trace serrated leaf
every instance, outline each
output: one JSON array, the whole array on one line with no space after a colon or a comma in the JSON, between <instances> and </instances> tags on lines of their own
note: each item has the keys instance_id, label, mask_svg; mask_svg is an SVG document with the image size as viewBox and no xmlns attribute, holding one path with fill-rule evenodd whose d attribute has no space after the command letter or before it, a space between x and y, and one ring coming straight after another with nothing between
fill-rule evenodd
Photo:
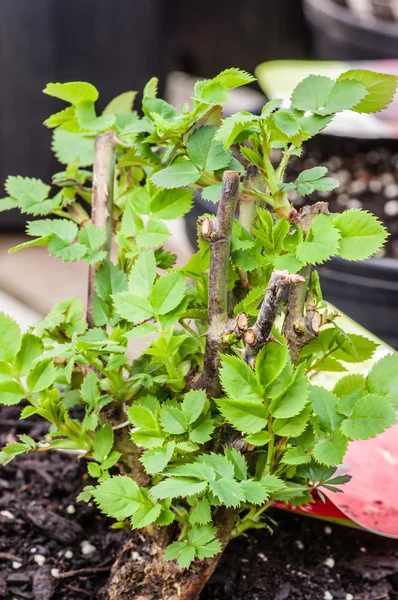
<instances>
[{"instance_id":1,"label":"serrated leaf","mask_svg":"<svg viewBox=\"0 0 398 600\"><path fill-rule=\"evenodd\" d=\"M186 477L171 477L155 485L150 491L151 497L158 500L168 498L186 497L193 496L200 494L207 488L207 482L203 481L199 482L195 479Z\"/></svg>"},{"instance_id":2,"label":"serrated leaf","mask_svg":"<svg viewBox=\"0 0 398 600\"><path fill-rule=\"evenodd\" d=\"M341 429L344 435L351 439L368 439L374 437L396 422L396 415L394 410L387 398L373 394L369 394L359 399L355 404L350 418L344 420L341 425Z\"/></svg>"},{"instance_id":3,"label":"serrated leaf","mask_svg":"<svg viewBox=\"0 0 398 600\"><path fill-rule=\"evenodd\" d=\"M338 229L341 234L338 253L341 257L350 260L362 260L370 257L378 251L385 241L388 235L385 229L379 220L372 214L362 210L356 209L352 209L343 212L334 218L333 223L334 227Z\"/></svg>"},{"instance_id":4,"label":"serrated leaf","mask_svg":"<svg viewBox=\"0 0 398 600\"><path fill-rule=\"evenodd\" d=\"M160 421L163 429L168 433L174 434L178 435L186 432L188 428L188 420L184 413L178 408L174 406L168 405L163 405L160 414Z\"/></svg>"},{"instance_id":5,"label":"serrated leaf","mask_svg":"<svg viewBox=\"0 0 398 600\"><path fill-rule=\"evenodd\" d=\"M210 415L202 415L199 419L194 428L190 431L189 436L192 442L199 444L203 444L210 440L215 427L214 423Z\"/></svg>"},{"instance_id":6,"label":"serrated leaf","mask_svg":"<svg viewBox=\"0 0 398 600\"><path fill-rule=\"evenodd\" d=\"M324 111L325 114L330 114L340 112L344 110L350 109L356 105L367 96L367 92L366 87L359 82L351 80L345 80L343 81L337 81L334 85L329 94L325 104Z\"/></svg>"},{"instance_id":7,"label":"serrated leaf","mask_svg":"<svg viewBox=\"0 0 398 600\"><path fill-rule=\"evenodd\" d=\"M3 312L0 312L0 361L11 362L19 351L22 339L22 334L17 322Z\"/></svg>"},{"instance_id":8,"label":"serrated leaf","mask_svg":"<svg viewBox=\"0 0 398 600\"><path fill-rule=\"evenodd\" d=\"M137 93L136 91L127 91L117 96L111 100L103 111L102 115L110 115L114 114L119 115L124 115L129 114L132 112L134 100L135 100Z\"/></svg>"},{"instance_id":9,"label":"serrated leaf","mask_svg":"<svg viewBox=\"0 0 398 600\"><path fill-rule=\"evenodd\" d=\"M264 398L264 390L256 378L254 373L247 363L240 358L228 355L221 355L221 359L222 365L220 371L220 378L222 386L226 392L231 398L258 403L262 403Z\"/></svg>"},{"instance_id":10,"label":"serrated leaf","mask_svg":"<svg viewBox=\"0 0 398 600\"><path fill-rule=\"evenodd\" d=\"M214 171L225 168L229 165L232 155L230 151L225 150L222 144L218 141L213 139L217 130L217 126L203 126L198 129L188 138L187 147L187 153L191 161L201 170L207 170Z\"/></svg>"},{"instance_id":11,"label":"serrated leaf","mask_svg":"<svg viewBox=\"0 0 398 600\"><path fill-rule=\"evenodd\" d=\"M43 346L41 340L37 337L27 332L23 337L21 346L15 358L14 365L19 375L23 376L27 374L31 368L33 363L41 354L43 350ZM0 331L0 345L2 343L3 339ZM1 331L1 314L0 316L0 329ZM0 351L1 353L1 346Z\"/></svg>"},{"instance_id":12,"label":"serrated leaf","mask_svg":"<svg viewBox=\"0 0 398 600\"><path fill-rule=\"evenodd\" d=\"M385 397L390 401L394 408L398 410L398 354L396 353L384 357L374 364L367 378L367 388L371 393L380 395Z\"/></svg>"},{"instance_id":13,"label":"serrated leaf","mask_svg":"<svg viewBox=\"0 0 398 600\"><path fill-rule=\"evenodd\" d=\"M52 96L69 103L76 104L86 101L91 101L95 102L98 98L98 91L92 84L84 82L69 82L65 83L48 83L42 93Z\"/></svg>"},{"instance_id":14,"label":"serrated leaf","mask_svg":"<svg viewBox=\"0 0 398 600\"><path fill-rule=\"evenodd\" d=\"M124 319L132 323L145 319L153 314L153 309L148 299L141 295L130 292L123 292L113 296L113 300L114 306L118 314Z\"/></svg>"},{"instance_id":15,"label":"serrated leaf","mask_svg":"<svg viewBox=\"0 0 398 600\"><path fill-rule=\"evenodd\" d=\"M106 302L110 301L112 295L127 290L127 278L124 272L114 265L109 261L106 261L98 270L95 277L95 289L98 296Z\"/></svg>"},{"instance_id":16,"label":"serrated leaf","mask_svg":"<svg viewBox=\"0 0 398 600\"><path fill-rule=\"evenodd\" d=\"M310 385L305 373L306 366L303 364L297 368L291 381L286 389L279 395L273 398L269 407L270 413L276 418L287 418L297 416L303 409L308 401L310 389Z\"/></svg>"},{"instance_id":17,"label":"serrated leaf","mask_svg":"<svg viewBox=\"0 0 398 600\"><path fill-rule=\"evenodd\" d=\"M106 252L102 249L106 242L106 232L91 224L89 224L79 230L78 237L79 243L86 247L87 249L85 258L88 264L95 264L103 260L106 256Z\"/></svg>"},{"instance_id":18,"label":"serrated leaf","mask_svg":"<svg viewBox=\"0 0 398 600\"><path fill-rule=\"evenodd\" d=\"M327 215L319 214L312 221L309 233L304 241L298 244L296 248L296 256L301 263L305 264L321 264L326 260L339 252L339 242L341 235L340 230L330 220Z\"/></svg>"},{"instance_id":19,"label":"serrated leaf","mask_svg":"<svg viewBox=\"0 0 398 600\"><path fill-rule=\"evenodd\" d=\"M250 435L246 436L245 439L246 442L255 446L263 446L269 443L271 437L268 431L260 431L260 432Z\"/></svg>"},{"instance_id":20,"label":"serrated leaf","mask_svg":"<svg viewBox=\"0 0 398 600\"><path fill-rule=\"evenodd\" d=\"M249 315L257 314L257 310L260 305L265 293L264 286L260 286L254 288L250 290L244 299L235 306L234 311L234 316L237 316L239 313L244 312Z\"/></svg>"},{"instance_id":21,"label":"serrated leaf","mask_svg":"<svg viewBox=\"0 0 398 600\"><path fill-rule=\"evenodd\" d=\"M150 205L150 209L157 219L166 219L164 220L176 219L188 213L192 206L193 200L193 191L188 189L176 189L174 190L160 190L151 200Z\"/></svg>"},{"instance_id":22,"label":"serrated leaf","mask_svg":"<svg viewBox=\"0 0 398 600\"><path fill-rule=\"evenodd\" d=\"M29 392L38 392L47 388L51 386L55 380L56 372L54 364L52 359L48 359L37 364L35 366L30 372L27 377L26 381Z\"/></svg>"},{"instance_id":23,"label":"serrated leaf","mask_svg":"<svg viewBox=\"0 0 398 600\"><path fill-rule=\"evenodd\" d=\"M103 462L108 456L112 449L114 437L113 432L111 425L103 425L96 434L93 441L93 454L95 459L99 462Z\"/></svg>"},{"instance_id":24,"label":"serrated leaf","mask_svg":"<svg viewBox=\"0 0 398 600\"><path fill-rule=\"evenodd\" d=\"M294 447L287 450L284 454L282 458L281 463L291 465L297 465L306 464L311 462L311 456L304 451L301 447Z\"/></svg>"},{"instance_id":25,"label":"serrated leaf","mask_svg":"<svg viewBox=\"0 0 398 600\"><path fill-rule=\"evenodd\" d=\"M206 392L203 390L192 390L187 393L184 396L183 402L181 406L182 411L187 419L188 423L190 424L197 420L203 410L206 400Z\"/></svg>"},{"instance_id":26,"label":"serrated leaf","mask_svg":"<svg viewBox=\"0 0 398 600\"><path fill-rule=\"evenodd\" d=\"M338 431L329 439L323 439L316 443L313 449L313 455L316 461L321 464L327 466L331 466L340 465L343 461L348 445L348 439Z\"/></svg>"},{"instance_id":27,"label":"serrated leaf","mask_svg":"<svg viewBox=\"0 0 398 600\"><path fill-rule=\"evenodd\" d=\"M222 184L221 182L206 187L201 190L201 195L203 199L216 203L219 201L221 193L222 188Z\"/></svg>"},{"instance_id":28,"label":"serrated leaf","mask_svg":"<svg viewBox=\"0 0 398 600\"><path fill-rule=\"evenodd\" d=\"M22 386L18 383L14 381L10 380L0 380L0 404L8 406L18 404L25 396L25 392Z\"/></svg>"},{"instance_id":29,"label":"serrated leaf","mask_svg":"<svg viewBox=\"0 0 398 600\"><path fill-rule=\"evenodd\" d=\"M221 503L228 507L238 507L245 499L245 495L241 485L235 480L231 478L222 478L210 482L210 488L213 494L219 499Z\"/></svg>"},{"instance_id":30,"label":"serrated leaf","mask_svg":"<svg viewBox=\"0 0 398 600\"><path fill-rule=\"evenodd\" d=\"M196 524L201 525L208 524L211 520L211 515L209 502L206 498L202 498L198 503L190 515L189 520L192 525Z\"/></svg>"},{"instance_id":31,"label":"serrated leaf","mask_svg":"<svg viewBox=\"0 0 398 600\"><path fill-rule=\"evenodd\" d=\"M139 256L133 266L129 276L128 282L129 290L134 293L147 297L150 295L156 275L156 260L153 252L145 249Z\"/></svg>"},{"instance_id":32,"label":"serrated leaf","mask_svg":"<svg viewBox=\"0 0 398 600\"><path fill-rule=\"evenodd\" d=\"M138 246L144 248L154 248L164 243L171 235L169 230L165 224L158 219L151 216L148 220L145 227L145 231L139 231L136 235L136 241Z\"/></svg>"},{"instance_id":33,"label":"serrated leaf","mask_svg":"<svg viewBox=\"0 0 398 600\"><path fill-rule=\"evenodd\" d=\"M225 450L225 456L228 458L229 462L233 464L234 468L235 478L240 481L247 478L248 472L247 463L245 458L239 451L234 448L227 447Z\"/></svg>"},{"instance_id":34,"label":"serrated leaf","mask_svg":"<svg viewBox=\"0 0 398 600\"><path fill-rule=\"evenodd\" d=\"M276 125L286 136L290 138L298 134L301 128L298 119L290 111L286 110L280 110L273 114L274 121Z\"/></svg>"},{"instance_id":35,"label":"serrated leaf","mask_svg":"<svg viewBox=\"0 0 398 600\"><path fill-rule=\"evenodd\" d=\"M310 75L298 84L291 95L291 103L294 108L304 111L317 111L325 106L328 96L334 85L334 81L326 76L316 75Z\"/></svg>"},{"instance_id":36,"label":"serrated leaf","mask_svg":"<svg viewBox=\"0 0 398 600\"><path fill-rule=\"evenodd\" d=\"M342 417L337 412L336 408L338 399L333 392L329 391L322 387L318 386L311 386L310 395L310 401L311 401L315 412L318 418L321 428L328 433L332 433L336 431L341 423Z\"/></svg>"},{"instance_id":37,"label":"serrated leaf","mask_svg":"<svg viewBox=\"0 0 398 600\"><path fill-rule=\"evenodd\" d=\"M71 243L60 238L54 234L48 242L48 246L50 255L57 257L61 259L65 262L73 262L77 261L81 259L86 255L87 251L87 247L81 244L77 243L71 245Z\"/></svg>"},{"instance_id":38,"label":"serrated leaf","mask_svg":"<svg viewBox=\"0 0 398 600\"><path fill-rule=\"evenodd\" d=\"M57 127L74 119L75 117L75 110L74 106L69 106L61 111L57 112L46 119L43 124L49 128L53 128Z\"/></svg>"},{"instance_id":39,"label":"serrated leaf","mask_svg":"<svg viewBox=\"0 0 398 600\"><path fill-rule=\"evenodd\" d=\"M260 482L249 479L241 482L241 485L246 501L252 504L258 505L262 504L268 499L269 495L265 489L265 488Z\"/></svg>"},{"instance_id":40,"label":"serrated leaf","mask_svg":"<svg viewBox=\"0 0 398 600\"><path fill-rule=\"evenodd\" d=\"M178 188L195 183L200 177L199 171L193 162L189 160L181 161L163 169L157 172L151 176L151 181L158 187L169 189Z\"/></svg>"},{"instance_id":41,"label":"serrated leaf","mask_svg":"<svg viewBox=\"0 0 398 600\"><path fill-rule=\"evenodd\" d=\"M141 505L139 509L134 513L131 519L132 527L135 529L146 527L151 524L155 522L158 518L162 511L162 508L160 504L153 504L147 503L142 505Z\"/></svg>"},{"instance_id":42,"label":"serrated leaf","mask_svg":"<svg viewBox=\"0 0 398 600\"><path fill-rule=\"evenodd\" d=\"M47 185L39 179L17 176L9 176L5 183L5 188L8 194L12 199L16 200L22 212L40 214L37 210L47 205L50 213L51 211L52 202L47 200L50 190L50 186ZM44 211L48 209L45 207Z\"/></svg>"},{"instance_id":43,"label":"serrated leaf","mask_svg":"<svg viewBox=\"0 0 398 600\"><path fill-rule=\"evenodd\" d=\"M243 70L236 68L229 68L224 70L215 77L214 80L223 85L228 89L233 89L256 81L255 77Z\"/></svg>"},{"instance_id":44,"label":"serrated leaf","mask_svg":"<svg viewBox=\"0 0 398 600\"><path fill-rule=\"evenodd\" d=\"M329 192L337 188L340 184L338 180L333 178L324 177L320 179L312 182L312 187L313 185L314 189L322 193Z\"/></svg>"},{"instance_id":45,"label":"serrated leaf","mask_svg":"<svg viewBox=\"0 0 398 600\"><path fill-rule=\"evenodd\" d=\"M347 334L347 340L341 344L337 350L333 352L333 358L347 362L360 362L371 359L378 345L372 340L361 335L355 334Z\"/></svg>"},{"instance_id":46,"label":"serrated leaf","mask_svg":"<svg viewBox=\"0 0 398 600\"><path fill-rule=\"evenodd\" d=\"M282 437L296 437L302 434L307 424L308 420L310 416L310 408L307 406L299 415L289 418L282 419L282 418L275 419L273 426L273 432Z\"/></svg>"},{"instance_id":47,"label":"serrated leaf","mask_svg":"<svg viewBox=\"0 0 398 600\"><path fill-rule=\"evenodd\" d=\"M354 69L341 74L338 78L338 81L351 80L358 82L365 86L368 93L363 100L351 108L352 111L363 113L371 113L383 110L392 101L397 85L398 79L396 75L391 75L383 73L377 73L367 70L358 70Z\"/></svg>"},{"instance_id":48,"label":"serrated leaf","mask_svg":"<svg viewBox=\"0 0 398 600\"><path fill-rule=\"evenodd\" d=\"M150 295L150 299L154 312L159 315L165 315L177 307L184 298L187 289L184 277L179 272L173 272L161 277L160 277L153 287Z\"/></svg>"},{"instance_id":49,"label":"serrated leaf","mask_svg":"<svg viewBox=\"0 0 398 600\"><path fill-rule=\"evenodd\" d=\"M249 434L257 433L266 427L268 420L268 412L265 406L259 403L250 401L228 400L220 400L222 399L216 401L221 413L228 422L237 430Z\"/></svg>"},{"instance_id":50,"label":"serrated leaf","mask_svg":"<svg viewBox=\"0 0 398 600\"><path fill-rule=\"evenodd\" d=\"M139 509L141 504L139 498L139 489L136 483L130 478L126 476L114 476L104 481L93 490L93 496L96 503L102 512L109 516L119 520L123 520L133 515Z\"/></svg>"},{"instance_id":51,"label":"serrated leaf","mask_svg":"<svg viewBox=\"0 0 398 600\"><path fill-rule=\"evenodd\" d=\"M300 174L296 179L296 183L311 182L321 179L327 172L327 168L325 167L318 166L310 169L303 170Z\"/></svg>"},{"instance_id":52,"label":"serrated leaf","mask_svg":"<svg viewBox=\"0 0 398 600\"><path fill-rule=\"evenodd\" d=\"M285 482L278 477L274 475L266 475L261 478L260 482L267 492L271 494L285 487Z\"/></svg>"},{"instance_id":53,"label":"serrated leaf","mask_svg":"<svg viewBox=\"0 0 398 600\"><path fill-rule=\"evenodd\" d=\"M159 448L150 449L143 453L142 458L141 456L140 461L144 466L147 473L153 475L162 472L165 468L169 462L173 454L175 447L175 442L169 442L166 446Z\"/></svg>"},{"instance_id":54,"label":"serrated leaf","mask_svg":"<svg viewBox=\"0 0 398 600\"><path fill-rule=\"evenodd\" d=\"M53 134L52 149L58 161L65 165L78 161L80 167L85 167L92 166L94 161L94 146L95 140L94 136L90 136L80 133L67 131L60 129L56 129Z\"/></svg>"}]
</instances>

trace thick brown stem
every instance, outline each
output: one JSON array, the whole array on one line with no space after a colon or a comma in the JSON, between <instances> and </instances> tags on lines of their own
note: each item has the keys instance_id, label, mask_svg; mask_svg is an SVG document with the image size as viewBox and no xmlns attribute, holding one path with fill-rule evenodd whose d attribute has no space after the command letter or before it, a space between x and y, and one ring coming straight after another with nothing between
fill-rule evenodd
<instances>
[{"instance_id":1,"label":"thick brown stem","mask_svg":"<svg viewBox=\"0 0 398 600\"><path fill-rule=\"evenodd\" d=\"M253 367L257 355L261 348L268 342L278 311L280 305L287 289L291 289L302 284L304 280L300 275L292 275L285 271L279 271L275 270L272 274L255 324L245 332L244 338L246 343L244 358Z\"/></svg>"},{"instance_id":2,"label":"thick brown stem","mask_svg":"<svg viewBox=\"0 0 398 600\"><path fill-rule=\"evenodd\" d=\"M229 267L232 226L239 195L239 173L231 171L224 171L222 190L216 218L212 220L207 218L202 221L202 235L210 244L210 262L208 292L208 307L209 321L204 361L203 372L193 386L197 389L205 389L210 396L218 395L219 387L218 372L219 354L224 348L223 335L228 318L228 271Z\"/></svg>"},{"instance_id":3,"label":"thick brown stem","mask_svg":"<svg viewBox=\"0 0 398 600\"><path fill-rule=\"evenodd\" d=\"M108 131L97 138L95 144L95 152L93 172L92 204L91 223L106 232L106 240L102 249L106 251L109 257L112 238L112 218L116 149L117 139L114 131ZM87 321L90 328L94 327L93 312L93 303L95 292L95 283L96 265L89 265L89 272L87 312Z\"/></svg>"},{"instance_id":4,"label":"thick brown stem","mask_svg":"<svg viewBox=\"0 0 398 600\"><path fill-rule=\"evenodd\" d=\"M321 323L321 316L307 301L308 289L311 273L311 266L308 265L299 272L304 281L290 289L285 319L282 331L287 340L292 361L295 362L301 350L305 345L318 336L319 330ZM295 224L302 229L304 235L308 234L313 219L320 214L329 214L327 203L319 202L313 205L306 206L300 211L294 219Z\"/></svg>"},{"instance_id":5,"label":"thick brown stem","mask_svg":"<svg viewBox=\"0 0 398 600\"><path fill-rule=\"evenodd\" d=\"M221 553L209 559L193 563L188 570L180 570L175 562L166 562L162 561L163 549L153 543L153 538L140 536L140 541L135 537L128 542L112 568L108 591L110 600L197 600L205 585L215 570L222 555ZM235 510L222 508L217 516L218 536L224 550L230 539L236 516Z\"/></svg>"}]
</instances>

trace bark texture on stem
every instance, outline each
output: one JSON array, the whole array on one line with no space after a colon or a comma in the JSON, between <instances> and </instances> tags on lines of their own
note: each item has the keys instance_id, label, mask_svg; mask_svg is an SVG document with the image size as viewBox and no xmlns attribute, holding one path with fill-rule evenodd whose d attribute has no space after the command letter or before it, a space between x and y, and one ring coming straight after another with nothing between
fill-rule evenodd
<instances>
[{"instance_id":1,"label":"bark texture on stem","mask_svg":"<svg viewBox=\"0 0 398 600\"><path fill-rule=\"evenodd\" d=\"M277 316L278 310L284 296L288 288L293 289L291 288L301 283L305 280L299 275L294 275L290 274L286 271L281 271L275 270L272 274L256 321L252 328L247 329L244 336L245 344L245 348L244 359L253 367L257 355L260 350L269 340L273 325Z\"/></svg>"},{"instance_id":2,"label":"bark texture on stem","mask_svg":"<svg viewBox=\"0 0 398 600\"><path fill-rule=\"evenodd\" d=\"M112 238L112 221L113 197L117 139L114 131L109 131L97 137L95 144L95 151L93 173L92 200L91 223L106 232L106 240L102 249L106 251L109 257ZM95 292L95 283L96 265L89 265L89 272L87 312L87 321L90 328L94 327L93 316L93 303Z\"/></svg>"},{"instance_id":3,"label":"bark texture on stem","mask_svg":"<svg viewBox=\"0 0 398 600\"><path fill-rule=\"evenodd\" d=\"M311 266L307 265L299 272L304 281L290 289L285 319L282 331L287 340L292 361L295 362L301 350L305 345L318 336L320 325L321 327L321 316L310 303L308 296L308 289L311 273ZM293 222L302 229L304 235L308 235L313 219L320 214L329 214L328 204L324 202L319 202L313 205L303 207L299 213L294 217Z\"/></svg>"},{"instance_id":4,"label":"bark texture on stem","mask_svg":"<svg viewBox=\"0 0 398 600\"><path fill-rule=\"evenodd\" d=\"M247 167L243 185L243 190L239 196L239 220L242 226L249 232L251 232L253 223L256 215L256 200L254 196L246 194L244 190L250 190L251 187L261 175L260 175L257 167L251 164Z\"/></svg>"},{"instance_id":5,"label":"bark texture on stem","mask_svg":"<svg viewBox=\"0 0 398 600\"><path fill-rule=\"evenodd\" d=\"M215 396L219 390L218 370L219 354L224 348L223 336L228 317L228 271L229 267L232 226L239 195L239 173L231 171L224 171L222 190L216 218L211 221L208 217L202 221L202 235L209 242L210 250L210 263L208 289L208 312L209 318L203 372L193 386L197 389L205 389L209 395Z\"/></svg>"}]
</instances>

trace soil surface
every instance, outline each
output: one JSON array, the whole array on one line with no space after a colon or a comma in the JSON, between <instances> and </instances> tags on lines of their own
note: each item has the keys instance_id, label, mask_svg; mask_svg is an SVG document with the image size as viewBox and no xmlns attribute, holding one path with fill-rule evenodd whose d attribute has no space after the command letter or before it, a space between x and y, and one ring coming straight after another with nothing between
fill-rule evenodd
<instances>
[{"instance_id":1,"label":"soil surface","mask_svg":"<svg viewBox=\"0 0 398 600\"><path fill-rule=\"evenodd\" d=\"M375 141L355 140L324 135L319 139L310 140L304 147L303 156L294 160L288 170L287 180L294 180L303 169L308 169L321 164L329 169L326 176L336 178L340 184L334 192L324 193L316 192L302 199L294 192L289 195L296 208L306 204L323 200L329 202L330 212L339 212L353 208L361 208L373 213L383 221L390 234L386 244L378 256L398 258L398 146L396 141L384 141L382 146L377 146Z\"/></svg>"},{"instance_id":2,"label":"soil surface","mask_svg":"<svg viewBox=\"0 0 398 600\"><path fill-rule=\"evenodd\" d=\"M107 599L106 584L110 566L130 533L111 529L111 521L100 515L95 506L76 502L76 496L87 481L84 466L74 457L60 453L50 452L21 456L0 470L0 599L15 600L77 600L82 599L103 600ZM230 544L216 572L201 595L201 600L363 600L398 599L398 542L340 526L274 510L270 516L279 523L268 522L274 532L272 536L266 530L256 531ZM26 433L39 440L46 431L46 424L38 420L18 421L19 407L0 407L0 447L20 433Z\"/></svg>"}]
</instances>

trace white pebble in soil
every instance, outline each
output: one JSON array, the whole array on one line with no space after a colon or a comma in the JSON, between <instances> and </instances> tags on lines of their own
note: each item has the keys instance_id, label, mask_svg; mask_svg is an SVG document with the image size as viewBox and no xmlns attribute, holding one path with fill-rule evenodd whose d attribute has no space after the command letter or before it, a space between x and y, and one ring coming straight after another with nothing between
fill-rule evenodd
<instances>
[{"instance_id":1,"label":"white pebble in soil","mask_svg":"<svg viewBox=\"0 0 398 600\"><path fill-rule=\"evenodd\" d=\"M70 515L75 514L76 510L74 506L71 504L66 507L66 513Z\"/></svg>"},{"instance_id":2,"label":"white pebble in soil","mask_svg":"<svg viewBox=\"0 0 398 600\"><path fill-rule=\"evenodd\" d=\"M0 511L0 515L9 520L14 520L15 518L13 514L10 511L6 510L2 510L4 511Z\"/></svg>"},{"instance_id":3,"label":"white pebble in soil","mask_svg":"<svg viewBox=\"0 0 398 600\"><path fill-rule=\"evenodd\" d=\"M43 555L39 554L35 554L33 557L33 559L36 563L39 566L43 566L46 561L46 559Z\"/></svg>"},{"instance_id":4,"label":"white pebble in soil","mask_svg":"<svg viewBox=\"0 0 398 600\"><path fill-rule=\"evenodd\" d=\"M384 204L384 211L386 215L392 217L397 215L398 213L398 200L390 200Z\"/></svg>"},{"instance_id":5,"label":"white pebble in soil","mask_svg":"<svg viewBox=\"0 0 398 600\"><path fill-rule=\"evenodd\" d=\"M325 534L327 535L331 535L333 532L332 528L328 526L325 526L324 531Z\"/></svg>"},{"instance_id":6,"label":"white pebble in soil","mask_svg":"<svg viewBox=\"0 0 398 600\"><path fill-rule=\"evenodd\" d=\"M83 555L89 555L95 552L96 551L96 547L91 544L88 540L83 540L81 543L81 551Z\"/></svg>"},{"instance_id":7,"label":"white pebble in soil","mask_svg":"<svg viewBox=\"0 0 398 600\"><path fill-rule=\"evenodd\" d=\"M361 201L355 198L352 198L348 200L347 204L347 208L349 209L358 208L362 208L363 205Z\"/></svg>"},{"instance_id":8,"label":"white pebble in soil","mask_svg":"<svg viewBox=\"0 0 398 600\"><path fill-rule=\"evenodd\" d=\"M12 564L13 569L17 569L16 570L22 567L22 563L18 561L13 561Z\"/></svg>"},{"instance_id":9,"label":"white pebble in soil","mask_svg":"<svg viewBox=\"0 0 398 600\"><path fill-rule=\"evenodd\" d=\"M384 196L388 198L396 198L398 195L398 186L396 183L387 184L384 190Z\"/></svg>"},{"instance_id":10,"label":"white pebble in soil","mask_svg":"<svg viewBox=\"0 0 398 600\"><path fill-rule=\"evenodd\" d=\"M326 560L322 563L326 566L330 568L333 568L335 566L335 562L334 558L330 557L326 559L324 559Z\"/></svg>"},{"instance_id":11,"label":"white pebble in soil","mask_svg":"<svg viewBox=\"0 0 398 600\"><path fill-rule=\"evenodd\" d=\"M66 550L64 555L65 559L69 560L73 558L73 552L70 550Z\"/></svg>"},{"instance_id":12,"label":"white pebble in soil","mask_svg":"<svg viewBox=\"0 0 398 600\"><path fill-rule=\"evenodd\" d=\"M376 194L380 192L381 191L383 186L382 182L378 179L374 178L376 179L371 179L368 185L369 189L371 192Z\"/></svg>"},{"instance_id":13,"label":"white pebble in soil","mask_svg":"<svg viewBox=\"0 0 398 600\"><path fill-rule=\"evenodd\" d=\"M32 554L35 554L37 552L37 548L36 547L32 547L30 550L31 555Z\"/></svg>"},{"instance_id":14,"label":"white pebble in soil","mask_svg":"<svg viewBox=\"0 0 398 600\"><path fill-rule=\"evenodd\" d=\"M360 550L362 553L366 553L367 551L368 550L364 547L360 547Z\"/></svg>"},{"instance_id":15,"label":"white pebble in soil","mask_svg":"<svg viewBox=\"0 0 398 600\"><path fill-rule=\"evenodd\" d=\"M141 561L142 559L142 557L137 551L133 551L132 555L132 559L136 561Z\"/></svg>"},{"instance_id":16,"label":"white pebble in soil","mask_svg":"<svg viewBox=\"0 0 398 600\"><path fill-rule=\"evenodd\" d=\"M257 555L259 559L263 561L263 562L267 562L268 560L267 556L263 553L261 552L260 551Z\"/></svg>"},{"instance_id":17,"label":"white pebble in soil","mask_svg":"<svg viewBox=\"0 0 398 600\"><path fill-rule=\"evenodd\" d=\"M301 540L297 540L294 542L296 546L299 550L304 550L305 547L302 541Z\"/></svg>"},{"instance_id":18,"label":"white pebble in soil","mask_svg":"<svg viewBox=\"0 0 398 600\"><path fill-rule=\"evenodd\" d=\"M345 597L345 600L354 600L354 596L350 593L347 593Z\"/></svg>"},{"instance_id":19,"label":"white pebble in soil","mask_svg":"<svg viewBox=\"0 0 398 600\"><path fill-rule=\"evenodd\" d=\"M333 600L334 597L333 596L327 589L324 593L323 600Z\"/></svg>"},{"instance_id":20,"label":"white pebble in soil","mask_svg":"<svg viewBox=\"0 0 398 600\"><path fill-rule=\"evenodd\" d=\"M58 579L60 575L60 572L58 568L52 568L50 573L53 578Z\"/></svg>"}]
</instances>

